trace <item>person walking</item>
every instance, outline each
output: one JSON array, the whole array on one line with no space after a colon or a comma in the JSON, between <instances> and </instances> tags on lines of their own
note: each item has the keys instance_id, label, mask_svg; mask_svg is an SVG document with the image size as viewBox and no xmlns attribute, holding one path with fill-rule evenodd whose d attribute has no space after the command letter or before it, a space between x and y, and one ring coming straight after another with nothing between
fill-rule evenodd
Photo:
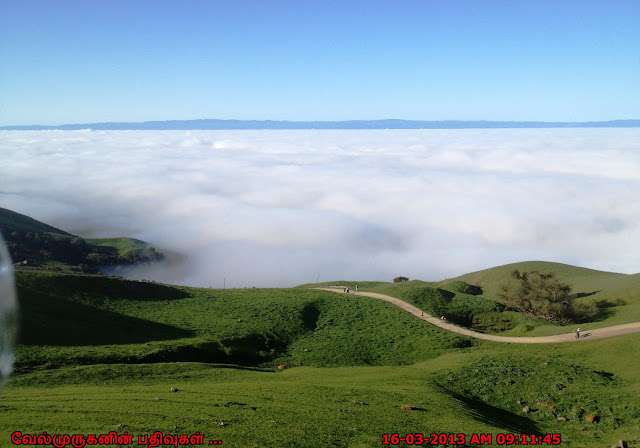
<instances>
[{"instance_id":1,"label":"person walking","mask_svg":"<svg viewBox=\"0 0 640 448\"><path fill-rule=\"evenodd\" d=\"M579 338L580 336L580 328L577 328L576 331L576 338Z\"/></svg>"}]
</instances>

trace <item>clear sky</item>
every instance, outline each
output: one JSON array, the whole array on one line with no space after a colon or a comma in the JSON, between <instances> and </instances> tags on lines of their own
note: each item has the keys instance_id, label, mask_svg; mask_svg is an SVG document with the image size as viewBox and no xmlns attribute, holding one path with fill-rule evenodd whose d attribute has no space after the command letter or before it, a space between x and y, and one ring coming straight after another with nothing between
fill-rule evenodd
<instances>
[{"instance_id":1,"label":"clear sky","mask_svg":"<svg viewBox=\"0 0 640 448\"><path fill-rule=\"evenodd\" d=\"M295 120L418 119L585 121L640 118L640 0L571 1L345 0L307 0L126 1L0 0L0 125L49 124L206 118Z\"/></svg>"}]
</instances>

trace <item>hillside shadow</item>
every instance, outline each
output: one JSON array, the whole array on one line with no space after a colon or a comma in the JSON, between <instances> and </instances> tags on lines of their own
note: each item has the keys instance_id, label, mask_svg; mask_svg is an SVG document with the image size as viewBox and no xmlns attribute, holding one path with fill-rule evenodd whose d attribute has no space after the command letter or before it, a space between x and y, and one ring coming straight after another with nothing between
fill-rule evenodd
<instances>
[{"instance_id":1,"label":"hillside shadow","mask_svg":"<svg viewBox=\"0 0 640 448\"><path fill-rule=\"evenodd\" d=\"M228 358L223 346L217 342L204 342L192 345L187 345L172 347L167 347L136 359L132 362L139 363L156 363L179 362L189 362L214 363L227 362Z\"/></svg>"},{"instance_id":2,"label":"hillside shadow","mask_svg":"<svg viewBox=\"0 0 640 448\"><path fill-rule=\"evenodd\" d=\"M320 314L320 310L316 302L312 302L305 305L301 312L301 318L303 322L303 327L308 331L312 331L317 328L317 324Z\"/></svg>"},{"instance_id":3,"label":"hillside shadow","mask_svg":"<svg viewBox=\"0 0 640 448\"><path fill-rule=\"evenodd\" d=\"M615 308L619 306L626 305L625 301L619 298L614 301L611 301L607 299L601 299L594 302L597 308L596 314L584 321L588 322L598 322L603 321L615 315L617 311Z\"/></svg>"},{"instance_id":4,"label":"hillside shadow","mask_svg":"<svg viewBox=\"0 0 640 448\"><path fill-rule=\"evenodd\" d=\"M275 358L286 351L288 345L286 341L281 340L260 334L253 333L240 338L226 339L221 341L222 345L226 348L227 357L226 362L236 363L240 365L257 365Z\"/></svg>"},{"instance_id":5,"label":"hillside shadow","mask_svg":"<svg viewBox=\"0 0 640 448\"><path fill-rule=\"evenodd\" d=\"M90 301L102 302L106 296L111 301L129 300L146 301L176 300L188 298L191 294L177 287L143 281L127 280L117 277L110 277L95 275L59 274L44 274L30 272L16 274L16 284L20 296L24 289L28 293L32 291L40 291L45 292L49 295L58 296L64 298L69 296L69 292L73 291L74 295L81 295Z\"/></svg>"},{"instance_id":6,"label":"hillside shadow","mask_svg":"<svg viewBox=\"0 0 640 448\"><path fill-rule=\"evenodd\" d=\"M265 373L278 373L274 369L270 368L266 368L249 366L244 366L233 364L224 364L216 363L215 368L223 369L242 370L258 372Z\"/></svg>"},{"instance_id":7,"label":"hillside shadow","mask_svg":"<svg viewBox=\"0 0 640 448\"><path fill-rule=\"evenodd\" d=\"M195 362L215 365L215 368L273 373L274 369L268 369L257 367L250 361L252 357L245 358L244 360L227 353L228 349L220 342L217 341L213 342L203 342L192 345L188 345L173 347L167 347L134 359L128 361L135 364L158 363L185 362Z\"/></svg>"},{"instance_id":8,"label":"hillside shadow","mask_svg":"<svg viewBox=\"0 0 640 448\"><path fill-rule=\"evenodd\" d=\"M602 291L600 290L596 291L590 292L584 292L576 293L575 297L578 298L588 297L596 294Z\"/></svg>"},{"instance_id":9,"label":"hillside shadow","mask_svg":"<svg viewBox=\"0 0 640 448\"><path fill-rule=\"evenodd\" d=\"M598 371L594 370L593 372L598 375L599 375L604 379L610 381L611 381L614 379L614 375L613 373L602 370Z\"/></svg>"},{"instance_id":10,"label":"hillside shadow","mask_svg":"<svg viewBox=\"0 0 640 448\"><path fill-rule=\"evenodd\" d=\"M453 292L440 288L436 288L437 291L449 302L454 298L456 294Z\"/></svg>"},{"instance_id":11,"label":"hillside shadow","mask_svg":"<svg viewBox=\"0 0 640 448\"><path fill-rule=\"evenodd\" d=\"M149 301L172 300L178 300L191 297L191 294L174 286L169 286L161 284L143 281L115 279L107 279L110 280L115 280L115 284L109 285L107 281L105 285L97 285L96 290L100 291L100 286L104 287L103 291L108 292L111 285L114 297L110 297L110 300L130 300Z\"/></svg>"},{"instance_id":12,"label":"hillside shadow","mask_svg":"<svg viewBox=\"0 0 640 448\"><path fill-rule=\"evenodd\" d=\"M127 316L114 312L50 297L46 295L32 292L31 294L23 294L19 296L20 308L20 326L18 343L28 345L81 346L142 343L153 341L178 339L193 336L192 331L135 317Z\"/></svg>"},{"instance_id":13,"label":"hillside shadow","mask_svg":"<svg viewBox=\"0 0 640 448\"><path fill-rule=\"evenodd\" d=\"M529 434L539 434L540 431L535 422L525 417L513 413L500 408L495 407L474 398L465 396L446 388L436 383L436 387L444 393L460 403L467 413L474 419L481 422L498 428L502 428L512 433Z\"/></svg>"}]
</instances>

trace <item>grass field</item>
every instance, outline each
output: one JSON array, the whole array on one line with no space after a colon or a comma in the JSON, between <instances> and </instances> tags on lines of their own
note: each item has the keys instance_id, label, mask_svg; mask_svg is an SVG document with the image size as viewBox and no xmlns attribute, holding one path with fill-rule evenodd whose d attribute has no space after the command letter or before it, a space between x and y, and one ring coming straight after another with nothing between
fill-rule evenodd
<instances>
[{"instance_id":1,"label":"grass field","mask_svg":"<svg viewBox=\"0 0 640 448\"><path fill-rule=\"evenodd\" d=\"M223 447L381 447L384 434L467 434L466 444L439 446L477 446L468 440L473 433L493 434L503 433L528 434L561 433L562 446L581 448L609 447L621 439L640 447L640 334L569 344L534 345L502 344L467 339L432 326L387 303L372 299L303 288L281 289L215 290L169 286L104 277L25 271L16 273L22 312L21 330L15 371L0 396L0 446L10 446L13 431L29 434L105 434L111 431L135 435L133 446L139 446L137 437L159 431L168 434L203 434L205 442L221 439ZM568 267L564 278L579 285L575 292L594 292L625 301L613 307L608 317L591 325L605 326L633 318L640 301L640 292L632 276L602 273L594 279ZM360 289L374 290L402 298L423 290L448 291L461 309L481 309L492 300L491 289L502 280L499 273L488 271L458 279L484 288L481 297L456 292L451 279L437 283L411 282L404 283L358 282ZM562 328L544 323L529 330L526 334L562 332Z\"/></svg>"},{"instance_id":2,"label":"grass field","mask_svg":"<svg viewBox=\"0 0 640 448\"><path fill-rule=\"evenodd\" d=\"M85 241L90 244L97 246L115 248L120 256L126 256L128 253L138 251L143 251L149 247L149 244L143 241L131 238L123 237L116 238L86 238Z\"/></svg>"}]
</instances>

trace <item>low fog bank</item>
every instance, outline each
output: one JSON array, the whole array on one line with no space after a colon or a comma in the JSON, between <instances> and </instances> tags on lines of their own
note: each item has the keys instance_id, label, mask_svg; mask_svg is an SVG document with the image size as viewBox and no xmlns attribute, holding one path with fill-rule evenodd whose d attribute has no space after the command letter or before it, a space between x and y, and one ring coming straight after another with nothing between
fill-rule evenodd
<instances>
[{"instance_id":1,"label":"low fog bank","mask_svg":"<svg viewBox=\"0 0 640 448\"><path fill-rule=\"evenodd\" d=\"M389 280L399 275L434 281L476 270L516 261L540 259L626 273L640 272L640 200L640 129L501 129L491 130L258 131L0 131L0 205L85 237L130 236L148 241L161 249L184 256L172 255L163 263L126 270L126 276L203 287L291 286L302 283L340 279Z\"/></svg>"}]
</instances>

